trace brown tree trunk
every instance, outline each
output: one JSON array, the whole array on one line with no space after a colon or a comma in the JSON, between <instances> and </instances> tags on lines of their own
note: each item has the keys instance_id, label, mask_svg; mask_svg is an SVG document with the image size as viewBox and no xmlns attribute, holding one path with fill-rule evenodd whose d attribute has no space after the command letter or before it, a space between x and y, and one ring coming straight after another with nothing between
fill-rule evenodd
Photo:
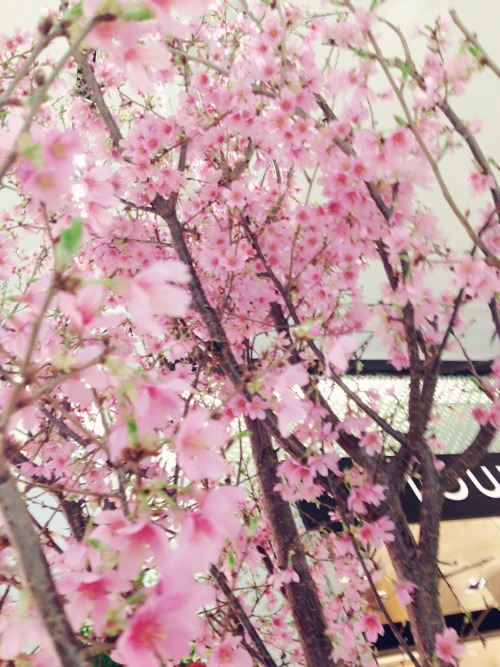
<instances>
[{"instance_id":1,"label":"brown tree trunk","mask_svg":"<svg viewBox=\"0 0 500 667\"><path fill-rule=\"evenodd\" d=\"M439 585L441 576L438 565L439 522L441 514L442 496L437 483L423 489L423 500L420 519L420 538L417 544L407 524L397 492L390 490L387 495L388 513L395 524L394 541L386 545L399 581L414 583L417 587L412 597L412 602L407 609L411 629L417 651L420 664L424 667L435 667L435 635L443 631L445 624L439 597ZM439 665L447 664L440 661Z\"/></svg>"},{"instance_id":2,"label":"brown tree trunk","mask_svg":"<svg viewBox=\"0 0 500 667\"><path fill-rule=\"evenodd\" d=\"M332 643L328 636L326 623L316 587L308 566L302 543L290 506L274 488L279 481L277 474L278 459L269 435L261 422L247 419L247 426L250 432L251 445L262 494L263 507L272 532L277 553L279 567L285 569L290 562L301 581L284 584L285 594L292 612L307 667L339 667L344 663L335 663L332 658Z\"/></svg>"},{"instance_id":3,"label":"brown tree trunk","mask_svg":"<svg viewBox=\"0 0 500 667\"><path fill-rule=\"evenodd\" d=\"M399 581L410 581L418 586L413 595L413 600L407 609L408 616L420 664L424 667L434 667L433 657L435 653L435 634L442 632L445 625L438 594L440 576L436 563L429 562L424 564L412 559L406 554L401 554L400 546L396 542L388 545L388 550Z\"/></svg>"},{"instance_id":4,"label":"brown tree trunk","mask_svg":"<svg viewBox=\"0 0 500 667\"><path fill-rule=\"evenodd\" d=\"M18 555L28 589L37 607L41 619L52 641L56 652L62 664L66 667L90 667L84 657L84 646L78 642L66 616L63 603L57 592L49 567L33 525L31 516L12 476L5 468L0 475L0 508L8 528L12 545Z\"/></svg>"}]
</instances>

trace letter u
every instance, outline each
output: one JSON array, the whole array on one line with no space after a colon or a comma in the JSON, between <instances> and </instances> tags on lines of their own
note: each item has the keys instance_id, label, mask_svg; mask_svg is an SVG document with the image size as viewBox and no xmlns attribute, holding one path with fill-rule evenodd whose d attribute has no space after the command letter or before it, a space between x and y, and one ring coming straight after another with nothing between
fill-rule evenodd
<instances>
[{"instance_id":1,"label":"letter u","mask_svg":"<svg viewBox=\"0 0 500 667\"><path fill-rule=\"evenodd\" d=\"M464 500L469 496L469 491L465 482L461 479L457 479L460 488L456 491L445 492L444 495L447 499L458 501Z\"/></svg>"},{"instance_id":2,"label":"letter u","mask_svg":"<svg viewBox=\"0 0 500 667\"><path fill-rule=\"evenodd\" d=\"M467 471L467 474L480 492L487 496L491 498L500 499L500 483L495 479L491 473L485 466L481 466L481 469L484 473L489 479L492 483L494 488L491 490L486 488L479 483L475 476L471 471Z\"/></svg>"}]
</instances>

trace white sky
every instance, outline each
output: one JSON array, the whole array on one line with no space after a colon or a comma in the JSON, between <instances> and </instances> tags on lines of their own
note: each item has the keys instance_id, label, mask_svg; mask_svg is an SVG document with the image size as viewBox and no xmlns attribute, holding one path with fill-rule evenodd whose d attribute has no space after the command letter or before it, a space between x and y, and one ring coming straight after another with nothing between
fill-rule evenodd
<instances>
[{"instance_id":1,"label":"white sky","mask_svg":"<svg viewBox=\"0 0 500 667\"><path fill-rule=\"evenodd\" d=\"M21 0L17 3L13 3L8 0L0 0L0 33L4 33L9 34L18 26L24 29L28 29L37 24L38 19L41 15L44 8L49 7L55 9L59 6L58 0Z\"/></svg>"}]
</instances>

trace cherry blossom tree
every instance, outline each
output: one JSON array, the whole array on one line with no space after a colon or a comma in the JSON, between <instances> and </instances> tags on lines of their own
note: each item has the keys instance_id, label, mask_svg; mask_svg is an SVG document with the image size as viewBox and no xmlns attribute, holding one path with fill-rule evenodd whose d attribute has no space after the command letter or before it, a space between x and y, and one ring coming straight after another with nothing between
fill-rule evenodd
<instances>
[{"instance_id":1,"label":"cherry blossom tree","mask_svg":"<svg viewBox=\"0 0 500 667\"><path fill-rule=\"evenodd\" d=\"M375 7L351 0L328 1L318 10L283 0L81 0L64 1L59 11L43 16L34 32L0 36L0 183L3 197L0 266L2 279L0 507L2 514L0 561L0 660L9 665L245 666L250 667L376 665L373 644L389 623L414 665L455 665L464 650L454 630L446 627L439 599L439 528L443 498L467 469L483 461L499 427L499 359L487 378L476 376L485 401L473 411L478 429L464 452L445 467L437 460L435 393L444 353L455 348L475 372L462 335L467 326L466 304L488 304L493 329L499 336L499 193L495 164L476 139L478 120L460 118L454 103L480 71L499 77L499 68L455 12L419 30L426 54L414 59L411 44L396 25L377 19ZM382 415L383 389L357 390L346 376L362 367L367 331L384 347L389 364L410 374L404 428ZM390 619L375 585L381 569L375 552L385 544L396 573L398 598L407 608L416 647L409 647ZM304 531L293 504L328 497L342 532ZM467 211L453 197L442 164L444 155L466 150L470 166L462 177L475 199ZM400 501L407 476L418 466L422 496L419 539L412 534ZM425 202L426 188L436 188L447 206L447 216L437 216ZM378 270L383 275L375 302L366 297L366 280ZM333 563L342 586L333 593L324 585L327 565ZM346 409L339 410L329 396L335 387L344 392ZM381 31L395 36L398 49L386 53ZM350 469L338 467L341 455L352 459Z\"/></svg>"}]
</instances>

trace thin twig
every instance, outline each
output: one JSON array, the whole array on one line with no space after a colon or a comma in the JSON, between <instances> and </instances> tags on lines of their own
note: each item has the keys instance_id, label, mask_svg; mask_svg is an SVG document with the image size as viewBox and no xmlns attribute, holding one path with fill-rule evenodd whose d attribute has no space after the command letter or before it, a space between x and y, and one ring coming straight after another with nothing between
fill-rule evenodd
<instances>
[{"instance_id":1,"label":"thin twig","mask_svg":"<svg viewBox=\"0 0 500 667\"><path fill-rule=\"evenodd\" d=\"M251 639L257 652L259 661L267 667L277 667L276 663L268 651L265 645L237 597L230 587L224 574L213 564L210 568L210 572L219 587L226 597L227 601Z\"/></svg>"},{"instance_id":2,"label":"thin twig","mask_svg":"<svg viewBox=\"0 0 500 667\"><path fill-rule=\"evenodd\" d=\"M485 50L474 35L468 30L459 18L455 9L450 10L450 16L455 24L473 46L481 52L482 60L481 64L483 64L490 68L495 74L496 76L500 78L500 69L496 63L489 57Z\"/></svg>"},{"instance_id":3,"label":"thin twig","mask_svg":"<svg viewBox=\"0 0 500 667\"><path fill-rule=\"evenodd\" d=\"M205 66L215 71L224 76L230 76L230 72L227 68L222 67L211 61L188 53L172 47L167 44L166 47L169 52L174 56L177 56L186 61L196 62L197 63Z\"/></svg>"},{"instance_id":4,"label":"thin twig","mask_svg":"<svg viewBox=\"0 0 500 667\"><path fill-rule=\"evenodd\" d=\"M63 69L69 59L73 57L78 50L80 45L91 31L98 23L109 20L106 16L100 16L90 20L84 27L81 32L54 67L49 75L41 86L37 89L32 103L28 111L23 124L17 134L16 139L12 147L8 152L0 168L0 184L17 156L17 139L29 130L36 116L38 110L46 100L46 95L51 86Z\"/></svg>"},{"instance_id":5,"label":"thin twig","mask_svg":"<svg viewBox=\"0 0 500 667\"><path fill-rule=\"evenodd\" d=\"M397 84L380 49L379 45L372 32L368 29L367 34L374 49L376 58L388 80L393 90L404 113L408 127L415 138L427 161L433 173L437 183L445 200L471 239L483 252L488 262L500 270L500 259L494 255L478 235L469 222L466 216L462 212L452 196L449 190L438 166L428 147L414 122L412 115L404 97ZM346 0L346 5L353 11L355 11L350 1Z\"/></svg>"},{"instance_id":6,"label":"thin twig","mask_svg":"<svg viewBox=\"0 0 500 667\"><path fill-rule=\"evenodd\" d=\"M20 82L27 74L36 61L38 57L49 44L56 38L64 34L64 30L61 24L57 24L49 33L48 35L43 35L34 47L30 55L21 68L17 71L15 76L9 85L0 97L0 107L5 105L9 101L12 94Z\"/></svg>"}]
</instances>

